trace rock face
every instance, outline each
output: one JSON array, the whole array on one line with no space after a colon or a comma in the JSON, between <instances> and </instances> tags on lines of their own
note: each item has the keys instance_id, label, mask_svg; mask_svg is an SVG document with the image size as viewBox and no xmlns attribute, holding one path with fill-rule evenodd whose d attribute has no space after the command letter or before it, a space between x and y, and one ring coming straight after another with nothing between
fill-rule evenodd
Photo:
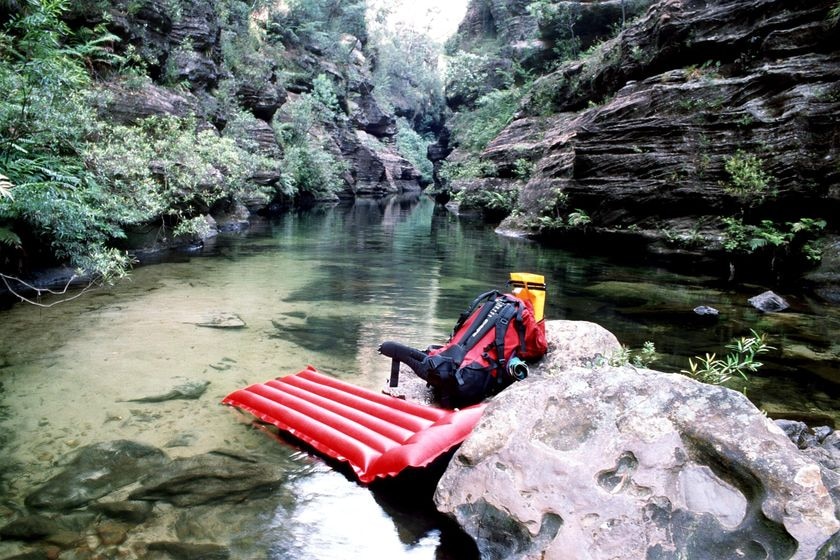
<instances>
[{"instance_id":1,"label":"rock face","mask_svg":"<svg viewBox=\"0 0 840 560\"><path fill-rule=\"evenodd\" d=\"M834 235L829 237L825 240L820 263L817 269L806 275L806 281L814 287L816 293L828 301L835 303L840 303L840 236Z\"/></svg>"},{"instance_id":2,"label":"rock face","mask_svg":"<svg viewBox=\"0 0 840 560\"><path fill-rule=\"evenodd\" d=\"M315 78L323 73L335 87L341 109L329 124L316 126L309 132L322 138L330 154L346 164L342 197L375 196L419 190L421 173L397 151L395 146L396 120L393 111L383 109L373 95L372 63L365 55L361 39L349 34L339 35L340 53L327 51L293 34L279 33L280 24L273 24L271 40L252 52L231 55L230 38L281 9L267 9L257 14L240 10L223 15L212 4L196 0L131 2L116 0L107 6L107 29L121 38L119 49L131 48L147 67L149 76L132 85L122 76L100 84L104 92L96 99L101 116L129 125L149 116L194 117L200 130L215 126L221 134L235 139L242 148L273 160L269 167L261 166L250 181L270 188L281 183L282 142L272 125L283 118L282 107L297 94L313 92ZM100 7L81 3L71 9L72 20L91 25L103 21ZM289 203L280 187L276 202ZM336 7L330 17L340 18L343 7ZM239 115L239 108L247 110L251 120ZM238 103L236 110L231 110L232 101ZM262 200L262 207L273 201Z\"/></svg>"},{"instance_id":3,"label":"rock face","mask_svg":"<svg viewBox=\"0 0 840 560\"><path fill-rule=\"evenodd\" d=\"M104 117L122 124L132 124L144 118L155 116L168 116L185 117L195 113L198 109L198 101L192 95L176 93L170 90L151 84L145 84L136 88L129 88L117 83L103 84L104 95L98 105L98 112Z\"/></svg>"},{"instance_id":4,"label":"rock face","mask_svg":"<svg viewBox=\"0 0 840 560\"><path fill-rule=\"evenodd\" d=\"M720 258L728 229L721 217L736 217L746 207L753 225L767 218L783 231L802 218L827 219L829 231L837 228L835 217L840 215L838 132L840 128L840 52L836 38L838 24L827 15L836 2L824 0L793 5L777 0L746 0L679 1L660 0L616 36L577 61L566 63L536 81L512 122L488 146L480 158L495 164L495 176L515 184L514 165L521 158L534 163L534 170L519 196L519 211L503 225L506 229L537 232L541 217L563 217L565 226L541 230L544 236L573 239L578 232L566 219L580 209L590 218L585 232L595 241L632 244L659 253L693 250ZM746 199L727 188L747 156L753 157L768 179L767 194ZM585 33L579 20L576 31Z\"/></svg>"},{"instance_id":5,"label":"rock face","mask_svg":"<svg viewBox=\"0 0 840 560\"><path fill-rule=\"evenodd\" d=\"M483 559L566 558L572 549L578 558L602 559L613 558L828 558L833 546L829 541L840 528L830 490L837 496L839 476L800 453L783 432L739 393L693 381L683 376L629 368L546 368L552 377L534 377L513 385L494 399L476 429L453 458L435 493L437 508L453 517L476 540Z\"/></svg>"}]
</instances>

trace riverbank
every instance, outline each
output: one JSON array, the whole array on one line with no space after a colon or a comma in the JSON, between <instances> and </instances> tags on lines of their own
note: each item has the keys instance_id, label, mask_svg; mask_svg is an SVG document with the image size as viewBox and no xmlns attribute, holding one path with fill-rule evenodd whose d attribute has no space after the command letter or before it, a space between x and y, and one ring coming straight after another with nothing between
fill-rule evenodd
<instances>
[{"instance_id":1,"label":"riverbank","mask_svg":"<svg viewBox=\"0 0 840 560\"><path fill-rule=\"evenodd\" d=\"M220 449L286 466L291 477L281 482L283 501L276 514L272 500L253 499L253 510L238 504L221 504L219 539L233 538L232 557L259 557L271 548L306 557L305 543L336 556L352 558L358 550L375 557L379 545L393 558L431 559L445 554L449 534L432 520L417 520L397 510L311 456L271 440L217 403L235 389L315 365L320 371L371 389L382 389L391 364L376 351L383 340L394 340L418 347L446 340L457 316L478 292L502 287L512 269L544 273L548 283L547 318L601 323L623 343L638 349L646 339L655 342L659 355L656 369L679 372L696 353L719 352L734 338L754 328L767 332L776 348L747 387L748 398L778 418L806 415L813 426L816 418L839 418L837 386L816 374L820 363L829 370L833 362L793 359L786 355L796 345L829 353L840 333L840 320L833 308L785 294L793 308L780 314L761 314L746 301L764 289L722 290L712 280L651 267L627 267L597 256L585 258L531 242L500 237L486 226L458 220L423 196L415 202L382 199L288 213L255 225L247 234L220 234L202 249L156 265L137 267L129 280L45 310L19 305L2 312L4 343L0 350L2 461L0 488L7 522L26 512L25 498L68 466L68 453L117 440L133 441L166 453L167 462L201 456L212 462ZM160 499L155 515L129 532L127 542L171 542L178 539L195 544L214 542L206 532L178 523L179 508ZM125 402L159 396L186 385L199 388L206 382L206 391L196 398L156 402ZM215 313L235 314L241 320L234 329L204 326ZM718 317L699 317L691 310L701 303L720 310ZM350 525L336 512L355 510L365 526ZM249 462L230 457L231 466Z\"/></svg>"}]
</instances>

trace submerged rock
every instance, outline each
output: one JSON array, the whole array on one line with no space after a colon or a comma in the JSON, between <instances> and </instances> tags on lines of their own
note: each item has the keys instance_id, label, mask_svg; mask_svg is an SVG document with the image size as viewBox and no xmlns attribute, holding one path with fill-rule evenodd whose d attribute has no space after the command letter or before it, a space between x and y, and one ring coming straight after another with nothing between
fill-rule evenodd
<instances>
[{"instance_id":1,"label":"submerged rock","mask_svg":"<svg viewBox=\"0 0 840 560\"><path fill-rule=\"evenodd\" d=\"M103 502L92 504L91 509L100 513L112 519L137 524L144 522L151 515L153 507L151 503L142 501L119 501L115 502Z\"/></svg>"},{"instance_id":2,"label":"submerged rock","mask_svg":"<svg viewBox=\"0 0 840 560\"><path fill-rule=\"evenodd\" d=\"M197 322L193 323L197 326L212 328L226 328L233 329L246 327L247 325L243 319L237 314L230 312L217 312L207 315Z\"/></svg>"},{"instance_id":3,"label":"submerged rock","mask_svg":"<svg viewBox=\"0 0 840 560\"><path fill-rule=\"evenodd\" d=\"M156 448L139 443L126 440L118 440L91 445L81 448L63 471L49 480L42 486L26 498L25 503L30 508L54 510L68 510L85 505L116 490L134 482L142 476L163 464L166 458L163 452Z\"/></svg>"},{"instance_id":4,"label":"submerged rock","mask_svg":"<svg viewBox=\"0 0 840 560\"><path fill-rule=\"evenodd\" d=\"M177 459L162 465L144 479L140 488L132 492L129 497L132 500L164 501L180 507L186 507L219 502L238 502L274 492L280 487L285 479L285 475L282 469L274 467L267 463L258 463L249 458L223 452L217 451L192 457Z\"/></svg>"},{"instance_id":5,"label":"submerged rock","mask_svg":"<svg viewBox=\"0 0 840 560\"><path fill-rule=\"evenodd\" d=\"M708 306L702 305L694 308L693 311L696 314L702 316L719 316L719 311L715 308Z\"/></svg>"},{"instance_id":6,"label":"submerged rock","mask_svg":"<svg viewBox=\"0 0 840 560\"><path fill-rule=\"evenodd\" d=\"M125 402L155 403L178 399L191 400L199 399L204 393L211 382L204 380L190 381L175 387L169 391L162 394L126 400Z\"/></svg>"},{"instance_id":7,"label":"submerged rock","mask_svg":"<svg viewBox=\"0 0 840 560\"><path fill-rule=\"evenodd\" d=\"M26 515L13 520L0 528L0 536L5 540L34 541L39 540L45 540L53 542L58 538L64 541L70 540L81 540L79 532L73 532L63 523L59 520L37 514L35 515Z\"/></svg>"},{"instance_id":8,"label":"submerged rock","mask_svg":"<svg viewBox=\"0 0 840 560\"><path fill-rule=\"evenodd\" d=\"M151 559L158 558L162 558L180 560L191 560L195 559L210 560L227 560L230 556L230 552L228 548L214 544L199 544L175 542L162 541L147 544L147 549L151 554L147 557Z\"/></svg>"},{"instance_id":9,"label":"submerged rock","mask_svg":"<svg viewBox=\"0 0 840 560\"><path fill-rule=\"evenodd\" d=\"M840 527L828 487L836 487L836 476L799 452L785 434L739 393L721 387L702 384L683 376L628 368L571 368L553 371L554 377L528 380L513 385L494 399L478 426L455 455L438 486L434 499L440 510L454 517L476 541L483 558L565 558L569 550L584 551L590 559L681 557L696 559L743 558L815 558Z\"/></svg>"},{"instance_id":10,"label":"submerged rock","mask_svg":"<svg viewBox=\"0 0 840 560\"><path fill-rule=\"evenodd\" d=\"M748 301L752 306L761 311L766 313L783 311L790 307L786 300L772 291L768 290L748 300Z\"/></svg>"}]
</instances>

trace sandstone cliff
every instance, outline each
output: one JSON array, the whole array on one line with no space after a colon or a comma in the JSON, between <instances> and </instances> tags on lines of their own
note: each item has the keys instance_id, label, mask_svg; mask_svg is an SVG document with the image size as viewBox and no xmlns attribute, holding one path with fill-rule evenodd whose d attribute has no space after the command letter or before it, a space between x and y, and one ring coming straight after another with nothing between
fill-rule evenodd
<instances>
[{"instance_id":1,"label":"sandstone cliff","mask_svg":"<svg viewBox=\"0 0 840 560\"><path fill-rule=\"evenodd\" d=\"M837 2L825 0L792 4L776 0L661 0L626 25L618 35L534 81L510 124L479 154L483 164L479 176L451 182L451 190L513 189L520 193L514 211L501 227L556 241L572 239L691 259L709 255L732 265L760 257L778 271L782 262L798 268L819 249L811 240L837 228L840 205L840 88L840 53L836 39L838 27L830 12ZM474 1L470 14L492 13L493 29L522 29L520 16L504 20L495 3ZM462 42L480 32L483 17L462 26ZM450 161L466 157L456 144L431 154L438 160L454 148ZM530 175L515 172L517 161L530 163ZM575 28L584 38L590 35L579 17ZM593 3L550 2L559 5Z\"/></svg>"},{"instance_id":2,"label":"sandstone cliff","mask_svg":"<svg viewBox=\"0 0 840 560\"><path fill-rule=\"evenodd\" d=\"M371 63L364 50L364 25L353 27L341 22L347 2L337 2L329 15L338 21L316 22L327 27L336 40L329 50L292 26L297 22L286 21L267 8L247 8L247 3L151 0L139 3L116 0L112 2L84 2L75 7L72 16L77 24L91 25L102 22L122 40L114 46L118 52L140 61L140 69L148 76L128 81L124 74L103 76L100 88L108 95L100 96L99 112L105 119L130 124L149 116L195 117L200 127L213 127L223 135L233 135L244 145L255 146L257 152L279 158L282 154L276 126L290 119L283 108L300 94L313 92L315 77L325 74L335 89L339 104L335 118L310 130L344 166L343 187L337 194L342 197L375 196L419 189L420 173L397 152L394 143L396 128L394 115L382 109L372 95ZM274 185L281 180L282 170L279 165L262 171L252 179L262 185ZM240 107L251 114L245 125L226 131L229 120ZM255 36L265 37L263 43L247 45L242 36L256 28Z\"/></svg>"}]
</instances>

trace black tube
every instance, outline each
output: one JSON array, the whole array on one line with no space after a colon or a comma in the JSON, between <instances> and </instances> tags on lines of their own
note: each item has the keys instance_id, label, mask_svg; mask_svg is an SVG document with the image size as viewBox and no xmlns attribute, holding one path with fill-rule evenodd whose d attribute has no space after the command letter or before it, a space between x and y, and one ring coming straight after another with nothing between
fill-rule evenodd
<instances>
[{"instance_id":1,"label":"black tube","mask_svg":"<svg viewBox=\"0 0 840 560\"><path fill-rule=\"evenodd\" d=\"M407 365L420 377L425 380L428 380L427 367L425 363L428 354L414 348L392 341L385 341L379 348L379 352L384 355Z\"/></svg>"}]
</instances>

